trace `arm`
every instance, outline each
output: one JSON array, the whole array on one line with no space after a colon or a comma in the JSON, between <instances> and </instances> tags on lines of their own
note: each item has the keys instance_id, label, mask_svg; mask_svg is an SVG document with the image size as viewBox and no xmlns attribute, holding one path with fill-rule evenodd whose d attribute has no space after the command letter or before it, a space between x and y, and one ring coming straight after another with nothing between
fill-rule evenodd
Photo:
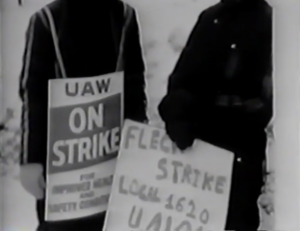
<instances>
[{"instance_id":1,"label":"arm","mask_svg":"<svg viewBox=\"0 0 300 231\"><path fill-rule=\"evenodd\" d=\"M173 71L170 76L168 81L167 94L169 94L177 90L183 90L181 89L189 90L189 85L190 81L194 76L194 70L197 69L198 61L195 57L197 57L199 53L198 48L199 41L202 34L198 33L202 24L203 15L205 14L205 10L199 15L198 19L189 36L186 44L177 62Z\"/></svg>"},{"instance_id":2,"label":"arm","mask_svg":"<svg viewBox=\"0 0 300 231\"><path fill-rule=\"evenodd\" d=\"M258 49L260 53L257 56L261 61L259 66L257 75L261 81L260 80L261 92L257 97L261 102L261 106L258 110L254 110L246 114L246 118L250 124L256 124L262 128L266 128L266 127L272 118L273 114L273 78L272 55L272 16L271 14L267 16L267 21L264 28L261 32L260 37L260 48Z\"/></svg>"},{"instance_id":3,"label":"arm","mask_svg":"<svg viewBox=\"0 0 300 231\"><path fill-rule=\"evenodd\" d=\"M274 89L273 82L273 51L272 40L273 42L272 31L273 26L272 17L272 9L270 9L270 14L269 14L267 19L266 28L263 33L262 38L264 49L262 49L263 53L262 55L267 61L264 69L261 93L261 98L263 102L263 108L256 114L257 118L253 119L257 119L260 124L265 128L273 117L273 87Z\"/></svg>"},{"instance_id":4,"label":"arm","mask_svg":"<svg viewBox=\"0 0 300 231\"><path fill-rule=\"evenodd\" d=\"M271 121L273 114L273 88L272 73L265 73L265 75L262 79L262 87L261 94L258 98L260 106L257 110L250 111L246 112L245 118L251 123L248 124L252 124L256 125L261 128L265 129L270 121ZM252 106L250 100L246 106L246 107L250 107L248 108L254 107L257 105L254 101Z\"/></svg>"},{"instance_id":5,"label":"arm","mask_svg":"<svg viewBox=\"0 0 300 231\"><path fill-rule=\"evenodd\" d=\"M125 95L124 99L125 107L125 118L132 119L141 122L148 122L147 113L147 96L145 90L146 86L145 73L145 67L142 50L140 38L140 31L137 16L135 11L134 11L131 22L128 26L124 47L124 59L125 79L124 83Z\"/></svg>"},{"instance_id":6,"label":"arm","mask_svg":"<svg viewBox=\"0 0 300 231\"><path fill-rule=\"evenodd\" d=\"M21 135L21 165L30 164L40 164L44 165L46 161L47 149L47 125L48 79L55 77L54 64L54 51L51 36L47 29L45 27L39 15L35 14L31 17L26 34L26 39L25 50L23 56L23 64L20 79L20 86L19 91L22 102Z\"/></svg>"},{"instance_id":7,"label":"arm","mask_svg":"<svg viewBox=\"0 0 300 231\"><path fill-rule=\"evenodd\" d=\"M158 108L160 116L165 122L168 121L173 120L173 118L181 118L185 115L189 115L188 110L193 107L194 102L197 102L196 98L191 95L190 87L192 84L194 76L194 70L198 69L198 63L196 58L198 53L199 53L198 49L199 37L202 36L201 33L198 33L202 25L202 21L205 10L200 15L195 25L190 34L186 44L179 58L175 67L168 80L167 93L160 103Z\"/></svg>"}]
</instances>

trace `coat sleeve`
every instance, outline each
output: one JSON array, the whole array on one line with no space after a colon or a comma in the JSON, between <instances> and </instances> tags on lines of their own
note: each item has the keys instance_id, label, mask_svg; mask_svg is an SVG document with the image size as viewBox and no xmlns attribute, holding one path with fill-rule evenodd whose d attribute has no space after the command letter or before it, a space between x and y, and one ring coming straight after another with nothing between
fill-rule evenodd
<instances>
[{"instance_id":1,"label":"coat sleeve","mask_svg":"<svg viewBox=\"0 0 300 231\"><path fill-rule=\"evenodd\" d=\"M47 152L47 105L48 79L53 78L55 73L54 66L54 52L52 40L50 34L43 23L40 14L36 13L31 18L27 29L25 43L25 49L23 55L22 68L20 78L19 92L22 103L21 134L21 156L20 160L21 164L36 163L45 164Z\"/></svg>"},{"instance_id":2,"label":"coat sleeve","mask_svg":"<svg viewBox=\"0 0 300 231\"><path fill-rule=\"evenodd\" d=\"M262 79L262 91L260 96L258 97L261 99L262 103L263 106L258 110L253 112L247 113L244 114L245 124L254 125L252 126L258 127L262 129L264 129L267 127L273 116L273 82L272 73L265 73L265 75Z\"/></svg>"},{"instance_id":3,"label":"coat sleeve","mask_svg":"<svg viewBox=\"0 0 300 231\"><path fill-rule=\"evenodd\" d=\"M199 65L196 58L199 51L197 50L199 38L203 34L199 33L198 34L200 26L202 26L202 22L203 16L206 11L203 11L199 16L197 21L194 26L189 36L185 46L181 53L179 58L176 64L174 69L169 77L168 81L167 90L167 94L163 98L158 107L158 110L161 117L165 122L172 120L175 118L184 117L184 115L191 115L187 110L191 109L197 100L191 93L190 86L191 88L191 80L194 76L193 70L198 69L197 65Z\"/></svg>"},{"instance_id":4,"label":"coat sleeve","mask_svg":"<svg viewBox=\"0 0 300 231\"><path fill-rule=\"evenodd\" d=\"M253 124L259 126L257 127L265 128L271 120L273 115L273 62L272 31L272 14L271 9L267 16L265 26L261 31L259 37L260 35L260 49L258 49L259 52L256 57L260 57L260 64L258 69L257 67L257 76L260 80L260 84L261 92L258 96L261 100L263 104L263 107L255 112L245 115L246 120L249 124Z\"/></svg>"},{"instance_id":5,"label":"coat sleeve","mask_svg":"<svg viewBox=\"0 0 300 231\"><path fill-rule=\"evenodd\" d=\"M196 58L199 51L197 49L199 41L199 36L202 36L202 34L198 32L202 24L203 15L206 14L204 10L200 15L189 36L185 46L176 64L174 69L169 77L168 82L167 93L170 93L176 90L184 89L189 90L190 80L194 75L194 71L197 67L198 63Z\"/></svg>"},{"instance_id":6,"label":"coat sleeve","mask_svg":"<svg viewBox=\"0 0 300 231\"><path fill-rule=\"evenodd\" d=\"M125 91L124 98L125 109L124 114L125 119L131 119L140 122L148 122L147 113L147 96L145 90L146 86L145 73L145 66L142 49L140 31L137 14L133 8L133 14L131 22L129 23L124 46L124 68L125 72L124 91Z\"/></svg>"},{"instance_id":7,"label":"coat sleeve","mask_svg":"<svg viewBox=\"0 0 300 231\"><path fill-rule=\"evenodd\" d=\"M273 115L274 92L273 77L273 45L272 47L273 41L273 35L272 30L273 26L272 17L272 12L271 12L268 18L267 29L263 31L265 34L263 35L264 47L265 45L264 51L267 62L263 72L263 77L261 94L261 98L262 98L264 103L264 107L259 116L260 118L260 122L264 128L266 128L272 119ZM272 9L269 10L272 11Z\"/></svg>"}]
</instances>

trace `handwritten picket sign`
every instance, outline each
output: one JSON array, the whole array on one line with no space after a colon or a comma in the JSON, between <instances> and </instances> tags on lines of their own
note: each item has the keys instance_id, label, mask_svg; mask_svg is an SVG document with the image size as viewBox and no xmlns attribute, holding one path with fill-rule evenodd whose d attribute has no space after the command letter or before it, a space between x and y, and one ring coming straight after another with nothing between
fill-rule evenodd
<instances>
[{"instance_id":1,"label":"handwritten picket sign","mask_svg":"<svg viewBox=\"0 0 300 231\"><path fill-rule=\"evenodd\" d=\"M201 141L196 141L193 148L183 153L178 150L168 137L164 130L131 121L126 119L123 129L120 152L118 157L105 225L104 231L207 231L224 230L227 214L232 172L233 154L227 151Z\"/></svg>"},{"instance_id":2,"label":"handwritten picket sign","mask_svg":"<svg viewBox=\"0 0 300 231\"><path fill-rule=\"evenodd\" d=\"M47 176L45 220L50 221L57 221L75 219L94 215L106 211L116 163L116 157L119 151L121 130L123 119L123 72L117 72L97 77L57 79L49 81L48 137Z\"/></svg>"}]
</instances>

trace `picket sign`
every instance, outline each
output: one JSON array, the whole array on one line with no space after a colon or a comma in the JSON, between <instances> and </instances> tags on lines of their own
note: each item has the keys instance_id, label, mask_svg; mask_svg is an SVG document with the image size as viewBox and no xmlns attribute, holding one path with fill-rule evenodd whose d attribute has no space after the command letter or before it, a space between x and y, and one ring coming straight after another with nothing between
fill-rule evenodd
<instances>
[{"instance_id":1,"label":"picket sign","mask_svg":"<svg viewBox=\"0 0 300 231\"><path fill-rule=\"evenodd\" d=\"M77 219L101 213L107 210L109 196L119 148L121 129L123 122L124 101L123 86L124 77L123 68L123 48L126 31L134 10L125 3L124 12L126 17L121 37L118 58L116 66L116 72L106 75L84 78L69 78L67 74L59 47L57 33L52 15L48 7L44 8L49 24L54 44L57 62L62 78L57 78L49 81L48 124L48 146L46 180L46 198L45 221L59 221Z\"/></svg>"},{"instance_id":2,"label":"picket sign","mask_svg":"<svg viewBox=\"0 0 300 231\"><path fill-rule=\"evenodd\" d=\"M106 218L104 231L150 231L154 230L163 231L177 230L182 231L201 231L224 230L227 216L228 205L231 183L231 177L234 154L202 141L197 141L191 149L183 153L176 148L163 130L128 120L125 120L122 135L121 145L117 161L113 184Z\"/></svg>"}]
</instances>

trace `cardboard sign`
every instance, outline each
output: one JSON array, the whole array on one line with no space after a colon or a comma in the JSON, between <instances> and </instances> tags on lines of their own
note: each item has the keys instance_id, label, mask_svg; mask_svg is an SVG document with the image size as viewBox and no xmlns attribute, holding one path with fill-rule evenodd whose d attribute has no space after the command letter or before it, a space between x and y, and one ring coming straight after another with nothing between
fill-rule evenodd
<instances>
[{"instance_id":1,"label":"cardboard sign","mask_svg":"<svg viewBox=\"0 0 300 231\"><path fill-rule=\"evenodd\" d=\"M47 169L46 210L46 221L55 221L79 218L88 216L103 212L107 209L108 200L111 187L113 174L115 169L116 157L119 150L123 110L123 72L119 72L103 76L90 78L62 79L57 79L49 81L49 103L48 126L48 146Z\"/></svg>"},{"instance_id":2,"label":"cardboard sign","mask_svg":"<svg viewBox=\"0 0 300 231\"><path fill-rule=\"evenodd\" d=\"M163 130L126 120L122 133L122 140L116 168L104 231L207 231L224 230L227 215L233 159L233 154L204 142L198 140L191 149L182 154L170 140Z\"/></svg>"}]
</instances>

